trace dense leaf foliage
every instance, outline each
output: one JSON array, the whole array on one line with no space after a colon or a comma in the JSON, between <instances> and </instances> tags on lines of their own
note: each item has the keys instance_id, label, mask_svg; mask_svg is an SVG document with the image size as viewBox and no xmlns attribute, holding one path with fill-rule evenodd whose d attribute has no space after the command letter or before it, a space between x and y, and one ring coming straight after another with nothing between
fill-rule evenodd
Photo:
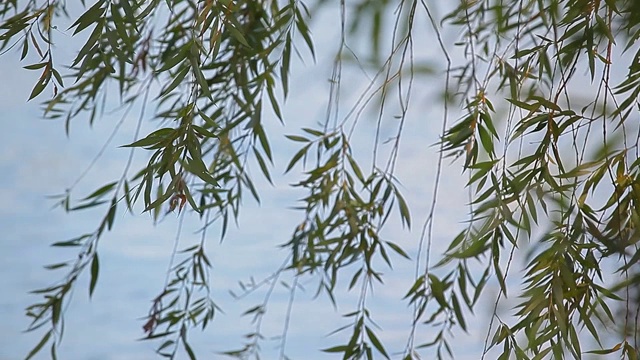
<instances>
[{"instance_id":1,"label":"dense leaf foliage","mask_svg":"<svg viewBox=\"0 0 640 360\"><path fill-rule=\"evenodd\" d=\"M435 1L366 1L338 3L342 30L332 72L327 120L315 128L307 127L285 137L299 146L285 170L303 169L304 173L292 186L306 194L297 205L301 220L284 245L290 254L283 266L263 282L247 284L244 291L275 284L282 273L293 273L292 298L300 278L319 278L317 291L334 301L339 280L346 277L350 291L359 291L355 310L344 315L349 324L335 331L345 335L340 343L323 351L348 359L390 357L366 301L374 286L384 286L381 266L390 267L392 256L411 259L416 265L415 279L403 298L414 309L403 359L453 356L452 330L469 328L469 318L492 281L499 286L482 357L492 351L502 359L582 358L586 352L637 359L639 343L640 131L637 120L640 90L640 3L632 0L468 0L452 3L446 15L437 19ZM67 270L63 280L36 292L42 300L26 308L34 329L46 329L29 358L49 344L52 358L63 335L63 311L81 273L90 273L89 295L97 287L100 268L98 243L115 225L116 213L141 208L157 219L166 211L202 218L201 242L181 250L144 323L144 337L158 342L157 353L170 359L182 352L196 359L188 337L190 329L208 327L220 307L211 296L210 261L204 247L210 225L219 224L224 238L228 225L239 217L245 193L260 200L251 167L272 183L272 142L263 125L263 115L270 112L284 122L282 107L287 96L291 62L304 53L316 56L309 23L330 2L248 0L82 1L82 12L64 1L12 0L0 4L0 50L16 49L22 59L35 56L41 60L24 68L40 75L28 98L45 98L44 116L64 121L67 132L72 121L87 115L90 123L111 107L127 112L136 106L144 109L139 121L151 121L157 128L124 146L146 154L147 165L133 174L126 163L120 179L107 183L79 201L72 201L70 189L58 202L68 212L101 206L106 213L94 231L52 245L77 248L77 258L46 267ZM408 115L414 83L431 77L444 77L439 158L431 208L414 251L408 251L380 234L393 214L409 229L415 223L395 175L401 138ZM434 264L429 259L443 163L448 157L468 175L469 211L465 225ZM343 71L349 58L376 74L346 117L338 117ZM377 122L371 166L364 166L353 150L353 135L359 118L372 115ZM245 312L259 324L242 349L224 352L230 357L260 357L260 323L269 299ZM55 46L58 32L84 39L69 64L58 65ZM424 71L413 55L426 39L439 52L441 72ZM380 152L380 128L390 122L394 128L389 152ZM514 316L500 317L496 309L507 296L517 299ZM527 259L524 270L514 270L513 257ZM363 50L349 47L351 39L368 41ZM451 33L458 37L454 45L442 40ZM423 344L416 340L424 333L434 336ZM153 106L151 120L143 112ZM394 117L384 110L397 107ZM619 333L602 331L617 326Z\"/></svg>"}]
</instances>

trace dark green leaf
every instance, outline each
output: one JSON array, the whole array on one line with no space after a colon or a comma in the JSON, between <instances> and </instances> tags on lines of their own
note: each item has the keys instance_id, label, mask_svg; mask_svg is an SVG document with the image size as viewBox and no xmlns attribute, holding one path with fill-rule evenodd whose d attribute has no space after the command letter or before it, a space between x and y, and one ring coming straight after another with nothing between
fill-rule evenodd
<instances>
[{"instance_id":1,"label":"dark green leaf","mask_svg":"<svg viewBox=\"0 0 640 360\"><path fill-rule=\"evenodd\" d=\"M369 327L365 327L366 332L367 336L374 346L378 352L380 352L386 359L390 359L385 349L382 344L371 329Z\"/></svg>"},{"instance_id":2,"label":"dark green leaf","mask_svg":"<svg viewBox=\"0 0 640 360\"><path fill-rule=\"evenodd\" d=\"M89 296L91 297L94 291L95 287L97 283L99 272L99 262L98 255L99 254L95 253L92 260L91 265L91 276L89 290Z\"/></svg>"},{"instance_id":3,"label":"dark green leaf","mask_svg":"<svg viewBox=\"0 0 640 360\"><path fill-rule=\"evenodd\" d=\"M114 189L118 182L114 180L114 182L109 183L96 190L92 193L86 197L81 200L84 201L94 198L99 198Z\"/></svg>"},{"instance_id":4,"label":"dark green leaf","mask_svg":"<svg viewBox=\"0 0 640 360\"><path fill-rule=\"evenodd\" d=\"M70 29L76 27L73 34L75 35L86 28L92 24L96 23L103 15L106 10L106 7L103 8L104 0L98 1L74 22L69 28Z\"/></svg>"},{"instance_id":5,"label":"dark green leaf","mask_svg":"<svg viewBox=\"0 0 640 360\"><path fill-rule=\"evenodd\" d=\"M298 151L290 161L284 173L288 173L296 164L302 157L306 155L307 152L310 147L310 143Z\"/></svg>"},{"instance_id":6,"label":"dark green leaf","mask_svg":"<svg viewBox=\"0 0 640 360\"><path fill-rule=\"evenodd\" d=\"M34 348L30 351L25 360L29 360L30 359L38 353L45 344L46 344L50 337L53 330L51 330L45 334Z\"/></svg>"}]
</instances>

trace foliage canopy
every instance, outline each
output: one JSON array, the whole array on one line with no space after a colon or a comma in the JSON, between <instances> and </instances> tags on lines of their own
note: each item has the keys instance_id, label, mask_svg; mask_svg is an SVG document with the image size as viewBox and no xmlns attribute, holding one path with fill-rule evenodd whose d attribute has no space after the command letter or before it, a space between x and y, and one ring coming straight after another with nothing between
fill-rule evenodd
<instances>
[{"instance_id":1,"label":"foliage canopy","mask_svg":"<svg viewBox=\"0 0 640 360\"><path fill-rule=\"evenodd\" d=\"M283 246L290 252L286 264L263 284L274 284L281 273L318 277L318 294L333 300L339 280L346 276L350 289L361 289L356 310L345 315L349 320L342 343L323 350L349 359L393 356L380 338L366 301L373 287L384 286L381 264L391 265L392 255L411 259L416 265L415 279L403 298L414 310L402 359L452 355L452 328L467 330L468 318L492 280L500 286L482 357L495 348L503 359L581 358L586 353L638 358L640 199L640 128L638 124L640 85L640 3L633 0L466 0L457 2L439 19L431 0L338 2L342 28L333 68L326 121L285 137L299 146L285 169L305 169L294 185L306 194L297 207L302 219ZM33 329L46 329L27 358L50 346L53 358L61 338L66 304L80 274L90 273L89 295L96 289L100 268L98 244L114 226L117 212L151 212L156 220L166 210L201 218L203 226L201 242L182 250L166 284L155 299L143 327L146 338L158 342L157 353L170 359L182 352L195 359L188 335L191 329L208 327L219 307L211 296L210 261L205 250L206 228L219 223L224 238L228 225L240 216L245 193L260 201L251 167L272 183L274 139L266 134L262 117L271 112L282 122L292 61L304 54L316 55L309 22L330 3L326 1L210 0L135 0L82 2L82 12L64 1L11 0L0 3L0 50L39 60L24 68L40 74L28 99L44 99L44 116L63 121L68 132L72 120L86 116L91 123L109 109L153 108L152 115L139 118L158 127L124 146L145 154L148 165L132 171L128 162L118 180L104 184L79 201L73 201L69 190L58 202L68 213L99 206L105 212L94 231L52 245L77 249L76 259L46 266L67 271L59 282L35 291L42 299L26 309ZM395 174L405 122L417 120L409 114L414 83L444 78L442 105L441 131L433 201L415 248L409 251L380 234L394 213L408 229L415 225ZM434 264L429 259L443 163L448 157L468 175L469 211L466 224ZM369 86L346 116L339 112L343 71L348 58L373 75ZM376 128L371 164L364 165L352 148L353 131L360 117L374 117ZM67 35L83 39L69 63L59 64L55 44ZM424 71L413 55L426 44L441 57L440 71ZM246 347L225 354L237 358L259 357L260 333L250 334ZM518 298L513 318L502 319L495 310L507 295ZM380 131L390 122L394 130L384 153ZM527 260L524 274L511 269L514 256ZM267 309L264 303L245 312L260 318ZM421 332L434 335L424 343L416 341ZM355 39L367 42L362 49L349 46ZM616 327L621 331L602 334L605 327ZM588 337L599 347L585 349ZM453 34L458 38L454 45L445 40Z\"/></svg>"}]
</instances>

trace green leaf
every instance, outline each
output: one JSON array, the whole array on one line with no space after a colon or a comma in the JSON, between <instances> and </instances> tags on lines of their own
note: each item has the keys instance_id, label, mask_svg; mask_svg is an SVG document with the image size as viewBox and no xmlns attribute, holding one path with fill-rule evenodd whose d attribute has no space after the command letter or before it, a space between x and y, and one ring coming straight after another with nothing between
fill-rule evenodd
<instances>
[{"instance_id":1,"label":"green leaf","mask_svg":"<svg viewBox=\"0 0 640 360\"><path fill-rule=\"evenodd\" d=\"M218 137L217 136L217 135L206 129L200 126L196 125L191 125L192 128L199 134L207 138L213 139Z\"/></svg>"},{"instance_id":2,"label":"green leaf","mask_svg":"<svg viewBox=\"0 0 640 360\"><path fill-rule=\"evenodd\" d=\"M58 263L44 266L45 269L49 270L53 270L68 266L70 264L67 262L61 262L63 263Z\"/></svg>"},{"instance_id":3,"label":"green leaf","mask_svg":"<svg viewBox=\"0 0 640 360\"><path fill-rule=\"evenodd\" d=\"M537 110L540 106L536 104L531 104L514 99L507 98L506 100L511 103L517 107L533 112Z\"/></svg>"},{"instance_id":4,"label":"green leaf","mask_svg":"<svg viewBox=\"0 0 640 360\"><path fill-rule=\"evenodd\" d=\"M547 348L543 350L536 354L536 356L531 360L540 360L545 359L545 357L552 349L551 347L547 347Z\"/></svg>"},{"instance_id":5,"label":"green leaf","mask_svg":"<svg viewBox=\"0 0 640 360\"><path fill-rule=\"evenodd\" d=\"M158 137L148 136L148 137L138 140L130 144L126 145L122 145L121 147L146 147L151 146L157 144L163 140L163 139Z\"/></svg>"},{"instance_id":6,"label":"green leaf","mask_svg":"<svg viewBox=\"0 0 640 360\"><path fill-rule=\"evenodd\" d=\"M398 245L394 243L389 241L385 241L386 244L393 249L396 253L405 258L409 260L410 260L410 258L408 254Z\"/></svg>"},{"instance_id":7,"label":"green leaf","mask_svg":"<svg viewBox=\"0 0 640 360\"><path fill-rule=\"evenodd\" d=\"M310 142L310 140L304 137L295 135L285 135L285 137L293 141L298 142Z\"/></svg>"},{"instance_id":8,"label":"green leaf","mask_svg":"<svg viewBox=\"0 0 640 360\"><path fill-rule=\"evenodd\" d=\"M270 162L272 162L272 154L271 147L270 147L268 139L262 126L258 126L254 130L258 136L261 146L263 150Z\"/></svg>"},{"instance_id":9,"label":"green leaf","mask_svg":"<svg viewBox=\"0 0 640 360\"><path fill-rule=\"evenodd\" d=\"M185 66L184 66L180 68L180 69L173 77L173 79L171 83L161 91L160 96L164 96L172 92L178 85L183 84L184 84L184 79L189 72L189 67Z\"/></svg>"},{"instance_id":10,"label":"green leaf","mask_svg":"<svg viewBox=\"0 0 640 360\"><path fill-rule=\"evenodd\" d=\"M284 173L288 173L296 164L303 156L305 156L310 147L310 143L299 150L293 157L290 161Z\"/></svg>"},{"instance_id":11,"label":"green leaf","mask_svg":"<svg viewBox=\"0 0 640 360\"><path fill-rule=\"evenodd\" d=\"M55 68L51 67L52 74L53 74L56 80L60 86L64 86L63 80L61 75L59 73Z\"/></svg>"},{"instance_id":12,"label":"green leaf","mask_svg":"<svg viewBox=\"0 0 640 360\"><path fill-rule=\"evenodd\" d=\"M45 344L46 344L50 337L53 330L52 330L48 332L47 332L38 343L29 353L25 359L25 360L29 360L30 359L38 353Z\"/></svg>"},{"instance_id":13,"label":"green leaf","mask_svg":"<svg viewBox=\"0 0 640 360\"><path fill-rule=\"evenodd\" d=\"M107 220L108 230L111 230L113 225L116 213L117 203L115 198L113 198L106 219Z\"/></svg>"},{"instance_id":14,"label":"green leaf","mask_svg":"<svg viewBox=\"0 0 640 360\"><path fill-rule=\"evenodd\" d=\"M230 33L232 37L242 44L248 47L250 47L250 46L242 33L232 25L233 24L228 23L226 28Z\"/></svg>"},{"instance_id":15,"label":"green leaf","mask_svg":"<svg viewBox=\"0 0 640 360\"><path fill-rule=\"evenodd\" d=\"M327 135L326 133L322 131L309 128L302 128L303 131L308 133L312 135L317 137L321 137Z\"/></svg>"},{"instance_id":16,"label":"green leaf","mask_svg":"<svg viewBox=\"0 0 640 360\"><path fill-rule=\"evenodd\" d=\"M74 35L78 33L86 28L92 24L96 23L103 15L106 11L106 7L102 7L104 0L98 1L74 22L68 29L75 27Z\"/></svg>"},{"instance_id":17,"label":"green leaf","mask_svg":"<svg viewBox=\"0 0 640 360\"><path fill-rule=\"evenodd\" d=\"M206 183L215 187L219 187L219 185L215 178L211 175L203 164L201 159L195 159L187 158L187 162L182 164L189 172L197 176Z\"/></svg>"},{"instance_id":18,"label":"green leaf","mask_svg":"<svg viewBox=\"0 0 640 360\"><path fill-rule=\"evenodd\" d=\"M95 287L97 283L99 272L99 262L98 255L99 254L95 253L92 259L91 266L91 273L89 291L89 296L91 297L95 289Z\"/></svg>"},{"instance_id":19,"label":"green leaf","mask_svg":"<svg viewBox=\"0 0 640 360\"><path fill-rule=\"evenodd\" d=\"M410 212L407 204L400 192L396 189L394 187L394 192L396 196L396 200L398 201L398 205L401 217L402 220L404 225L405 225L409 228L411 227L411 223Z\"/></svg>"},{"instance_id":20,"label":"green leaf","mask_svg":"<svg viewBox=\"0 0 640 360\"><path fill-rule=\"evenodd\" d=\"M425 282L425 277L421 276L416 279L416 280L412 286L407 292L403 298L404 299L406 299L417 292L419 291L417 290L422 288Z\"/></svg>"},{"instance_id":21,"label":"green leaf","mask_svg":"<svg viewBox=\"0 0 640 360\"><path fill-rule=\"evenodd\" d=\"M77 211L95 207L99 206L106 203L107 202L106 200L100 201L99 201L96 200L89 203L84 204L73 207L68 210L71 211Z\"/></svg>"},{"instance_id":22,"label":"green leaf","mask_svg":"<svg viewBox=\"0 0 640 360\"><path fill-rule=\"evenodd\" d=\"M494 147L492 139L490 135L482 125L481 125L479 126L478 127L478 131L482 145L485 151L493 158L494 152Z\"/></svg>"},{"instance_id":23,"label":"green leaf","mask_svg":"<svg viewBox=\"0 0 640 360\"><path fill-rule=\"evenodd\" d=\"M348 287L349 291L350 290L355 286L363 271L363 268L362 268L357 271L356 272L353 276Z\"/></svg>"},{"instance_id":24,"label":"green leaf","mask_svg":"<svg viewBox=\"0 0 640 360\"><path fill-rule=\"evenodd\" d=\"M201 70L198 55L191 55L190 59L192 70L199 85L200 85L200 89L205 96L211 100L213 99L209 86ZM196 48L197 50L197 45L192 45L192 49ZM196 49L196 54L198 53Z\"/></svg>"},{"instance_id":25,"label":"green leaf","mask_svg":"<svg viewBox=\"0 0 640 360\"><path fill-rule=\"evenodd\" d=\"M99 198L106 194L112 190L114 189L118 182L114 180L114 182L109 183L96 190L92 193L86 197L81 200L84 201L94 198Z\"/></svg>"},{"instance_id":26,"label":"green leaf","mask_svg":"<svg viewBox=\"0 0 640 360\"><path fill-rule=\"evenodd\" d=\"M343 353L349 349L350 348L346 345L339 345L341 346L336 346L329 348L323 349L320 351L331 353Z\"/></svg>"},{"instance_id":27,"label":"green leaf","mask_svg":"<svg viewBox=\"0 0 640 360\"><path fill-rule=\"evenodd\" d=\"M83 235L69 240L58 242L56 242L50 245L53 247L74 247L79 246L81 245L81 241L91 237L94 235L90 234L85 234Z\"/></svg>"},{"instance_id":28,"label":"green leaf","mask_svg":"<svg viewBox=\"0 0 640 360\"><path fill-rule=\"evenodd\" d=\"M452 301L452 306L457 320L461 328L466 332L467 332L467 328L465 320L461 310L461 308L456 295L454 294L451 299Z\"/></svg>"},{"instance_id":29,"label":"green leaf","mask_svg":"<svg viewBox=\"0 0 640 360\"><path fill-rule=\"evenodd\" d=\"M295 9L295 22L300 34L302 35L304 40L314 59L316 58L313 42L311 38L310 31L307 25L304 20L303 16L298 9Z\"/></svg>"},{"instance_id":30,"label":"green leaf","mask_svg":"<svg viewBox=\"0 0 640 360\"><path fill-rule=\"evenodd\" d=\"M50 63L48 62L41 62L43 63L38 63L30 65L25 66L22 68L29 70L34 70L42 68L48 65Z\"/></svg>"},{"instance_id":31,"label":"green leaf","mask_svg":"<svg viewBox=\"0 0 640 360\"><path fill-rule=\"evenodd\" d=\"M34 98L40 94L46 87L50 80L51 71L50 73L48 66L43 72L32 90L28 99L29 100L33 99Z\"/></svg>"},{"instance_id":32,"label":"green leaf","mask_svg":"<svg viewBox=\"0 0 640 360\"><path fill-rule=\"evenodd\" d=\"M365 329L367 336L372 343L376 350L382 354L386 359L389 359L389 357L386 351L386 350L373 331L367 326Z\"/></svg>"},{"instance_id":33,"label":"green leaf","mask_svg":"<svg viewBox=\"0 0 640 360\"><path fill-rule=\"evenodd\" d=\"M431 294L436 300L442 308L447 309L450 307L448 305L444 295L445 286L434 274L430 274L428 275L430 283Z\"/></svg>"},{"instance_id":34,"label":"green leaf","mask_svg":"<svg viewBox=\"0 0 640 360\"><path fill-rule=\"evenodd\" d=\"M613 347L608 349L596 350L587 351L586 353L601 355L610 354L616 352L621 348L622 344L623 343L618 343Z\"/></svg>"},{"instance_id":35,"label":"green leaf","mask_svg":"<svg viewBox=\"0 0 640 360\"><path fill-rule=\"evenodd\" d=\"M545 98L538 96L531 96L531 99L536 100L536 101L549 109L559 111L563 110L557 105L557 104Z\"/></svg>"},{"instance_id":36,"label":"green leaf","mask_svg":"<svg viewBox=\"0 0 640 360\"><path fill-rule=\"evenodd\" d=\"M638 360L638 352L640 351L628 342L625 342L624 349L624 353L627 355L629 360Z\"/></svg>"},{"instance_id":37,"label":"green leaf","mask_svg":"<svg viewBox=\"0 0 640 360\"><path fill-rule=\"evenodd\" d=\"M84 58L95 50L99 39L102 35L105 25L105 21L101 20L97 24L85 43L76 56L72 63L72 66L75 66L81 62ZM79 79L84 72L77 75Z\"/></svg>"},{"instance_id":38,"label":"green leaf","mask_svg":"<svg viewBox=\"0 0 640 360\"><path fill-rule=\"evenodd\" d=\"M190 360L196 360L196 357L194 352L191 347L186 340L186 336L182 336L183 340L182 342L186 352L187 352L188 355Z\"/></svg>"},{"instance_id":39,"label":"green leaf","mask_svg":"<svg viewBox=\"0 0 640 360\"><path fill-rule=\"evenodd\" d=\"M362 172L360 168L353 158L349 155L347 155L347 158L351 167L354 172L354 173L358 179L359 180L363 183L365 183L365 180Z\"/></svg>"},{"instance_id":40,"label":"green leaf","mask_svg":"<svg viewBox=\"0 0 640 360\"><path fill-rule=\"evenodd\" d=\"M254 154L262 172L265 177L269 182L269 183L273 184L269 171L269 170L264 160L260 154L254 146L253 148Z\"/></svg>"}]
</instances>

